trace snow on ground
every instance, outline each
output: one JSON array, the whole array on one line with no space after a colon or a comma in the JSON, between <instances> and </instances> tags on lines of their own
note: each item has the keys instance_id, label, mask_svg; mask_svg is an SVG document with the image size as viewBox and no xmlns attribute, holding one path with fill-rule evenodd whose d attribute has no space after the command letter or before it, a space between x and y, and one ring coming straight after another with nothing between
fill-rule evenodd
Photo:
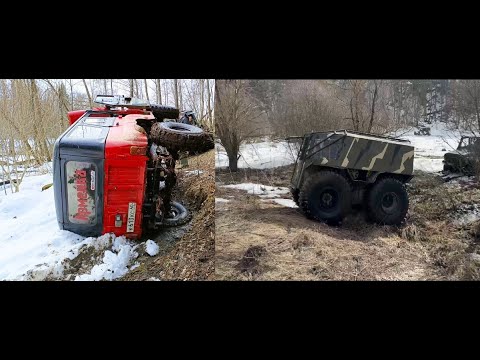
<instances>
[{"instance_id":1,"label":"snow on ground","mask_svg":"<svg viewBox=\"0 0 480 360\"><path fill-rule=\"evenodd\" d=\"M275 202L283 206L293 208L298 208L298 207L293 200L289 199L271 199Z\"/></svg>"},{"instance_id":2,"label":"snow on ground","mask_svg":"<svg viewBox=\"0 0 480 360\"><path fill-rule=\"evenodd\" d=\"M431 129L431 136L425 136L414 135L415 128L408 131L400 130L389 135L402 138L410 141L415 148L414 169L429 172L440 172L443 168L443 158L444 154L457 148L462 132L448 129L444 123L436 123L428 125ZM261 142L242 144L240 148L240 157L238 163L239 168L265 169L288 165L295 162L298 146L293 143L289 143L285 141L269 141L265 139ZM216 167L228 167L228 158L224 148L220 144L216 144Z\"/></svg>"},{"instance_id":3,"label":"snow on ground","mask_svg":"<svg viewBox=\"0 0 480 360\"><path fill-rule=\"evenodd\" d=\"M146 251L150 256L154 256L158 254L159 250L159 246L153 241L151 240L147 240L146 243Z\"/></svg>"},{"instance_id":4,"label":"snow on ground","mask_svg":"<svg viewBox=\"0 0 480 360\"><path fill-rule=\"evenodd\" d=\"M197 176L203 173L205 171L199 170L188 170L190 171L185 171L186 176L188 176L197 175Z\"/></svg>"},{"instance_id":5,"label":"snow on ground","mask_svg":"<svg viewBox=\"0 0 480 360\"><path fill-rule=\"evenodd\" d=\"M431 135L427 136L413 135L416 129L412 129L407 132L398 131L395 133L399 138L409 140L415 148L414 169L429 172L438 172L443 170L443 157L445 153L455 150L457 147L462 133L457 130L449 130L444 123L435 123L427 126L431 128ZM394 136L395 134L390 134Z\"/></svg>"},{"instance_id":6,"label":"snow on ground","mask_svg":"<svg viewBox=\"0 0 480 360\"><path fill-rule=\"evenodd\" d=\"M82 275L76 276L75 281L86 281L113 280L123 276L129 271L129 267L134 259L138 258L138 253L134 250L139 246L130 243L124 236L117 237L113 239L112 251L106 250L101 264L94 265L90 272ZM111 234L106 234L96 238L88 238L87 240L95 242L96 239L101 239L101 246L107 247L112 237ZM135 266L131 266L132 269Z\"/></svg>"},{"instance_id":7,"label":"snow on ground","mask_svg":"<svg viewBox=\"0 0 480 360\"><path fill-rule=\"evenodd\" d=\"M6 196L1 186L0 198L0 280L42 280L49 277L62 279L67 271L67 262L75 259L87 249L92 247L103 255L98 264L94 265L89 273L77 276L76 280L96 280L105 279L110 280L123 276L131 268L137 265L132 263L138 255L135 250L141 244L129 242L124 236L116 237L112 234L106 234L97 238L86 238L68 231L60 230L57 223L52 187L42 192L42 186L52 182L52 174L32 176L26 176L20 186L20 192L11 194L8 190Z\"/></svg>"},{"instance_id":8,"label":"snow on ground","mask_svg":"<svg viewBox=\"0 0 480 360\"><path fill-rule=\"evenodd\" d=\"M78 250L78 245L85 239L80 236L66 231L62 231L58 229L53 200L53 187L43 192L40 187L52 181L52 174L37 176L25 177L20 187L20 192L6 195L0 191L0 230L0 279L19 279L29 270L40 264L48 264L53 265L65 258L70 257L73 251Z\"/></svg>"},{"instance_id":9,"label":"snow on ground","mask_svg":"<svg viewBox=\"0 0 480 360\"><path fill-rule=\"evenodd\" d=\"M261 141L263 142L249 143L245 143L240 146L240 157L238 161L238 167L242 168L265 169L288 165L294 163L296 159L296 154L295 145L284 141ZM216 150L215 165L216 168L228 166L228 158L225 149L219 143L214 146Z\"/></svg>"},{"instance_id":10,"label":"snow on ground","mask_svg":"<svg viewBox=\"0 0 480 360\"><path fill-rule=\"evenodd\" d=\"M264 199L275 202L282 206L295 208L297 207L293 200L289 199L280 198L281 195L285 195L290 193L289 189L285 187L274 187L261 184L249 183L242 183L238 184L223 185L222 187L233 189L237 189L246 191L250 194L258 196L266 201L268 201ZM229 202L225 199L221 199L225 201L218 201L221 202Z\"/></svg>"},{"instance_id":11,"label":"snow on ground","mask_svg":"<svg viewBox=\"0 0 480 360\"><path fill-rule=\"evenodd\" d=\"M250 183L241 183L239 184L223 185L222 187L234 189L244 190L253 195L257 195L263 198L271 198L280 197L280 195L288 194L290 191L287 187L274 187L260 184Z\"/></svg>"}]
</instances>

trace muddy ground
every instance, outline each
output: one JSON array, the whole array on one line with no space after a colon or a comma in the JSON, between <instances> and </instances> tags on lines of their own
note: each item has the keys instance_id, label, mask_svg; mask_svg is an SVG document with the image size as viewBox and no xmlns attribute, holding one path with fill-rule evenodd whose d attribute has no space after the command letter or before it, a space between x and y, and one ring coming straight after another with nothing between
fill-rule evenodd
<instances>
[{"instance_id":1,"label":"muddy ground","mask_svg":"<svg viewBox=\"0 0 480 360\"><path fill-rule=\"evenodd\" d=\"M264 170L242 170L234 174L226 170L216 171L216 197L228 200L228 202L216 202L216 256L215 273L218 280L475 280L480 279L480 236L479 209L476 204L480 203L480 187L474 178L459 178L445 183L438 174L418 172L408 187L410 199L410 207L405 224L399 227L377 225L367 222L364 211L358 211L348 216L340 226L334 227L306 219L297 208L286 207L240 190L222 188L226 184L249 182L267 185L288 187L293 166L279 168ZM289 194L281 197L289 198Z\"/></svg>"},{"instance_id":2,"label":"muddy ground","mask_svg":"<svg viewBox=\"0 0 480 360\"><path fill-rule=\"evenodd\" d=\"M136 280L148 280L152 278L163 280L213 280L214 276L215 222L214 194L215 190L214 181L215 172L214 165L214 149L209 152L188 158L188 166L177 169L177 186L173 195L173 199L183 202L193 214L191 222L185 226L167 229L160 232L151 238L160 246L160 253L152 258L145 254L137 260L140 266L126 274L121 280L131 281Z\"/></svg>"}]
</instances>

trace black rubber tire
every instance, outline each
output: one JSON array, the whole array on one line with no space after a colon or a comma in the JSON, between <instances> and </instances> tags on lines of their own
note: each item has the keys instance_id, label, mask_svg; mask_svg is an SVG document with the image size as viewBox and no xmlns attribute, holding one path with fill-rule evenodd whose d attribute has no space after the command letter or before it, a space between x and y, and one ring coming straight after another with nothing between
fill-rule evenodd
<instances>
[{"instance_id":1,"label":"black rubber tire","mask_svg":"<svg viewBox=\"0 0 480 360\"><path fill-rule=\"evenodd\" d=\"M377 181L367 193L367 213L370 219L375 222L384 225L399 225L404 220L409 208L409 200L407 191L403 182L396 179L387 177Z\"/></svg>"},{"instance_id":2,"label":"black rubber tire","mask_svg":"<svg viewBox=\"0 0 480 360\"><path fill-rule=\"evenodd\" d=\"M290 191L293 199L296 205L299 206L299 191L300 190L291 188Z\"/></svg>"},{"instance_id":3,"label":"black rubber tire","mask_svg":"<svg viewBox=\"0 0 480 360\"><path fill-rule=\"evenodd\" d=\"M312 174L305 179L299 193L299 206L302 211L308 218L329 223L335 224L341 221L350 212L351 208L352 188L347 178L341 174L334 171L327 170L323 170ZM319 199L324 196L328 196L334 205L326 204Z\"/></svg>"},{"instance_id":4,"label":"black rubber tire","mask_svg":"<svg viewBox=\"0 0 480 360\"><path fill-rule=\"evenodd\" d=\"M163 226L167 227L178 226L183 225L189 222L191 218L191 213L181 204L177 202L173 201L171 203L171 207L175 209L176 213L176 216L172 218L164 218L162 224Z\"/></svg>"},{"instance_id":5,"label":"black rubber tire","mask_svg":"<svg viewBox=\"0 0 480 360\"><path fill-rule=\"evenodd\" d=\"M152 126L150 134L151 139L158 145L166 147L170 152L175 151L188 151L191 153L207 151L209 148L213 148L213 140L211 135L204 132L201 128L192 125L175 122L158 122Z\"/></svg>"},{"instance_id":6,"label":"black rubber tire","mask_svg":"<svg viewBox=\"0 0 480 360\"><path fill-rule=\"evenodd\" d=\"M165 119L178 119L179 117L179 109L170 106L162 105L151 104L150 106L152 113L157 120L161 121Z\"/></svg>"}]
</instances>

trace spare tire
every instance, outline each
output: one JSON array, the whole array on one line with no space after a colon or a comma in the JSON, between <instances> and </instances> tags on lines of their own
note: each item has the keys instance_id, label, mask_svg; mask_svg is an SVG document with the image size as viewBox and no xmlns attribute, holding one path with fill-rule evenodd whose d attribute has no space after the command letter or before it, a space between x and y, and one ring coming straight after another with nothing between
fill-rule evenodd
<instances>
[{"instance_id":1,"label":"spare tire","mask_svg":"<svg viewBox=\"0 0 480 360\"><path fill-rule=\"evenodd\" d=\"M211 134L207 134L199 127L187 124L174 122L160 122L153 124L150 134L151 139L158 145L166 147L170 151L177 151L202 152L212 148L213 143Z\"/></svg>"},{"instance_id":2,"label":"spare tire","mask_svg":"<svg viewBox=\"0 0 480 360\"><path fill-rule=\"evenodd\" d=\"M185 224L190 221L191 215L191 213L181 204L177 202L173 201L171 203L171 213L169 217L165 217L163 220L163 225L168 227L169 226L177 226Z\"/></svg>"},{"instance_id":3,"label":"spare tire","mask_svg":"<svg viewBox=\"0 0 480 360\"><path fill-rule=\"evenodd\" d=\"M176 108L171 106L161 105L151 104L150 106L152 113L154 116L158 121L162 121L164 119L178 119L179 117L179 109Z\"/></svg>"}]
</instances>

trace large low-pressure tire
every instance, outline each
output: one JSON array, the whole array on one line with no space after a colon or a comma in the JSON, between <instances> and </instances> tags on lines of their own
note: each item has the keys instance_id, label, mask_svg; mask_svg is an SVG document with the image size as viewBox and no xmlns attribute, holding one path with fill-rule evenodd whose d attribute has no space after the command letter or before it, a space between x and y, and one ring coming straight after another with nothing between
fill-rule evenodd
<instances>
[{"instance_id":1,"label":"large low-pressure tire","mask_svg":"<svg viewBox=\"0 0 480 360\"><path fill-rule=\"evenodd\" d=\"M299 191L300 190L291 188L290 191L293 199L296 205L299 206Z\"/></svg>"},{"instance_id":2,"label":"large low-pressure tire","mask_svg":"<svg viewBox=\"0 0 480 360\"><path fill-rule=\"evenodd\" d=\"M351 197L352 190L349 182L346 177L336 172L328 170L324 170L312 174L306 178L300 190L299 197L299 205L303 213L309 218L334 224L342 221L351 209Z\"/></svg>"},{"instance_id":3,"label":"large low-pressure tire","mask_svg":"<svg viewBox=\"0 0 480 360\"><path fill-rule=\"evenodd\" d=\"M453 172L454 169L453 169L452 165L445 163L443 167L443 172Z\"/></svg>"},{"instance_id":4,"label":"large low-pressure tire","mask_svg":"<svg viewBox=\"0 0 480 360\"><path fill-rule=\"evenodd\" d=\"M165 217L163 220L163 226L170 227L175 226L179 226L185 224L189 222L191 218L191 213L181 204L177 202L173 201L171 203L171 208L172 212L170 217Z\"/></svg>"},{"instance_id":5,"label":"large low-pressure tire","mask_svg":"<svg viewBox=\"0 0 480 360\"><path fill-rule=\"evenodd\" d=\"M150 106L152 113L157 120L161 121L165 119L178 119L179 117L179 109L170 106L162 105L151 104Z\"/></svg>"},{"instance_id":6,"label":"large low-pressure tire","mask_svg":"<svg viewBox=\"0 0 480 360\"><path fill-rule=\"evenodd\" d=\"M405 218L408 211L409 203L408 194L404 185L401 181L393 178L384 178L377 181L367 194L367 212L370 219L377 223L387 225L399 225Z\"/></svg>"},{"instance_id":7,"label":"large low-pressure tire","mask_svg":"<svg viewBox=\"0 0 480 360\"><path fill-rule=\"evenodd\" d=\"M192 153L199 152L203 152L209 149L213 148L213 140L211 135L206 133L199 127L187 124L174 122L158 122L152 126L150 134L151 139L158 145L166 147L170 151L188 151Z\"/></svg>"}]
</instances>

